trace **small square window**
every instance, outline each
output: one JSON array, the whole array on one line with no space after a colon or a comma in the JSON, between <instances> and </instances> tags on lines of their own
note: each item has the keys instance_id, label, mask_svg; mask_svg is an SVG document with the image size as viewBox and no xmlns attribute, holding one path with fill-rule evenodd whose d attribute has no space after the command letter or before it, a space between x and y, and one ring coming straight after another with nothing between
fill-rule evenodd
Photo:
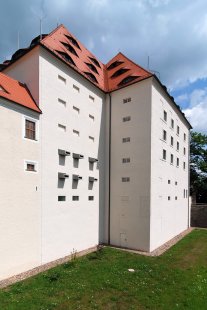
<instances>
[{"instance_id":1,"label":"small square window","mask_svg":"<svg viewBox=\"0 0 207 310\"><path fill-rule=\"evenodd\" d=\"M125 137L127 138L122 138L122 142L125 143L130 142L130 137Z\"/></svg>"},{"instance_id":2,"label":"small square window","mask_svg":"<svg viewBox=\"0 0 207 310\"><path fill-rule=\"evenodd\" d=\"M91 136L89 136L89 140L93 142L94 142L95 138Z\"/></svg>"},{"instance_id":3,"label":"small square window","mask_svg":"<svg viewBox=\"0 0 207 310\"><path fill-rule=\"evenodd\" d=\"M94 196L88 196L88 200L91 201L95 200L94 199Z\"/></svg>"},{"instance_id":4,"label":"small square window","mask_svg":"<svg viewBox=\"0 0 207 310\"><path fill-rule=\"evenodd\" d=\"M163 149L163 158L162 156L163 160L166 160L166 151L167 150Z\"/></svg>"},{"instance_id":5,"label":"small square window","mask_svg":"<svg viewBox=\"0 0 207 310\"><path fill-rule=\"evenodd\" d=\"M95 98L93 96L89 95L89 99L93 102L95 101Z\"/></svg>"},{"instance_id":6,"label":"small square window","mask_svg":"<svg viewBox=\"0 0 207 310\"><path fill-rule=\"evenodd\" d=\"M129 163L130 162L130 158L123 158L122 161L122 163Z\"/></svg>"},{"instance_id":7,"label":"small square window","mask_svg":"<svg viewBox=\"0 0 207 310\"><path fill-rule=\"evenodd\" d=\"M58 75L58 79L62 82L66 84L66 79L60 75Z\"/></svg>"},{"instance_id":8,"label":"small square window","mask_svg":"<svg viewBox=\"0 0 207 310\"><path fill-rule=\"evenodd\" d=\"M58 201L66 201L66 196L58 196Z\"/></svg>"},{"instance_id":9,"label":"small square window","mask_svg":"<svg viewBox=\"0 0 207 310\"><path fill-rule=\"evenodd\" d=\"M168 200L171 200L171 198L172 197L168 196Z\"/></svg>"},{"instance_id":10,"label":"small square window","mask_svg":"<svg viewBox=\"0 0 207 310\"><path fill-rule=\"evenodd\" d=\"M73 84L73 89L77 91L78 93L80 90L81 89L77 86Z\"/></svg>"},{"instance_id":11,"label":"small square window","mask_svg":"<svg viewBox=\"0 0 207 310\"><path fill-rule=\"evenodd\" d=\"M75 201L79 201L79 196L72 196L72 200Z\"/></svg>"},{"instance_id":12,"label":"small square window","mask_svg":"<svg viewBox=\"0 0 207 310\"><path fill-rule=\"evenodd\" d=\"M32 172L37 172L37 163L32 161L25 161L25 171Z\"/></svg>"},{"instance_id":13,"label":"small square window","mask_svg":"<svg viewBox=\"0 0 207 310\"><path fill-rule=\"evenodd\" d=\"M164 121L168 122L167 121L167 113L164 109L163 116Z\"/></svg>"},{"instance_id":14,"label":"small square window","mask_svg":"<svg viewBox=\"0 0 207 310\"><path fill-rule=\"evenodd\" d=\"M62 100L63 99L58 98L58 103L65 107L66 107L66 101Z\"/></svg>"},{"instance_id":15,"label":"small square window","mask_svg":"<svg viewBox=\"0 0 207 310\"><path fill-rule=\"evenodd\" d=\"M175 196L175 200L177 200L177 196Z\"/></svg>"},{"instance_id":16,"label":"small square window","mask_svg":"<svg viewBox=\"0 0 207 310\"><path fill-rule=\"evenodd\" d=\"M36 122L26 119L25 120L25 138L33 140L37 139L36 138Z\"/></svg>"},{"instance_id":17,"label":"small square window","mask_svg":"<svg viewBox=\"0 0 207 310\"><path fill-rule=\"evenodd\" d=\"M122 177L122 182L130 182L130 178L128 177Z\"/></svg>"},{"instance_id":18,"label":"small square window","mask_svg":"<svg viewBox=\"0 0 207 310\"><path fill-rule=\"evenodd\" d=\"M73 105L73 110L77 113L79 114L80 113L80 109L78 107L74 106Z\"/></svg>"},{"instance_id":19,"label":"small square window","mask_svg":"<svg viewBox=\"0 0 207 310\"><path fill-rule=\"evenodd\" d=\"M73 134L77 136L79 136L79 131L75 130L73 130Z\"/></svg>"},{"instance_id":20,"label":"small square window","mask_svg":"<svg viewBox=\"0 0 207 310\"><path fill-rule=\"evenodd\" d=\"M89 118L93 121L95 120L95 117L93 115L89 114Z\"/></svg>"},{"instance_id":21,"label":"small square window","mask_svg":"<svg viewBox=\"0 0 207 310\"><path fill-rule=\"evenodd\" d=\"M66 130L66 126L61 124L58 124L58 129L65 132Z\"/></svg>"},{"instance_id":22,"label":"small square window","mask_svg":"<svg viewBox=\"0 0 207 310\"><path fill-rule=\"evenodd\" d=\"M175 183L176 187L178 183L176 180Z\"/></svg>"},{"instance_id":23,"label":"small square window","mask_svg":"<svg viewBox=\"0 0 207 310\"><path fill-rule=\"evenodd\" d=\"M126 103L131 102L131 98L130 97L128 98L123 99L123 103L125 104Z\"/></svg>"},{"instance_id":24,"label":"small square window","mask_svg":"<svg viewBox=\"0 0 207 310\"><path fill-rule=\"evenodd\" d=\"M123 122L126 122L131 120L131 117L129 116L125 116L127 117L123 117Z\"/></svg>"}]
</instances>

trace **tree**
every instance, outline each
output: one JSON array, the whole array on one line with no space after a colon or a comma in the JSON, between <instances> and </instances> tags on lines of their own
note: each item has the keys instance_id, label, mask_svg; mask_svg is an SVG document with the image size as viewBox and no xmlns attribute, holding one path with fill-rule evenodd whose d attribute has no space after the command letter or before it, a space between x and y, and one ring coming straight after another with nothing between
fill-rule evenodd
<instances>
[{"instance_id":1,"label":"tree","mask_svg":"<svg viewBox=\"0 0 207 310\"><path fill-rule=\"evenodd\" d=\"M207 135L195 132L191 132L190 151L190 187L192 196L196 197L196 201L199 202L207 202Z\"/></svg>"}]
</instances>

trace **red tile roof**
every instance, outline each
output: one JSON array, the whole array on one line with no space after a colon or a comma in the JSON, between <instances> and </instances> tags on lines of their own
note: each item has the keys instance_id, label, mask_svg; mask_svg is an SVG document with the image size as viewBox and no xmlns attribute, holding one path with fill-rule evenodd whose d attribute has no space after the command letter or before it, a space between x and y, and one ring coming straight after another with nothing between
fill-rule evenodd
<instances>
[{"instance_id":1,"label":"red tile roof","mask_svg":"<svg viewBox=\"0 0 207 310\"><path fill-rule=\"evenodd\" d=\"M23 84L9 77L4 74L0 73L0 97L1 97L20 105L40 113L42 112L36 104L25 84Z\"/></svg>"},{"instance_id":2,"label":"red tile roof","mask_svg":"<svg viewBox=\"0 0 207 310\"><path fill-rule=\"evenodd\" d=\"M84 47L81 42L77 39L62 25L59 26L39 43L46 48L64 62L89 80L94 84L105 92L109 92L139 81L151 76L153 75L134 63L121 53L117 54L107 65L102 64L95 56ZM118 64L117 66L113 65L116 61Z\"/></svg>"}]
</instances>

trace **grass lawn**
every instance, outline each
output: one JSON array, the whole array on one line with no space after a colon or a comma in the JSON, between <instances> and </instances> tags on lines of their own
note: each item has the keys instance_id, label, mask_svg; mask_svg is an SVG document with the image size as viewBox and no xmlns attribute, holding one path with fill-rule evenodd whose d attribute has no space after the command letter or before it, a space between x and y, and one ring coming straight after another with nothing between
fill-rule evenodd
<instances>
[{"instance_id":1,"label":"grass lawn","mask_svg":"<svg viewBox=\"0 0 207 310\"><path fill-rule=\"evenodd\" d=\"M198 310L207 309L207 230L195 230L160 257L146 257L110 248L105 248L100 251L75 260L54 268L50 270L1 290L0 291L0 310L31 310L36 309L40 310L53 309L63 310L82 309L102 309L106 310L111 309L160 309L193 309ZM128 268L133 268L136 272L129 272Z\"/></svg>"}]
</instances>

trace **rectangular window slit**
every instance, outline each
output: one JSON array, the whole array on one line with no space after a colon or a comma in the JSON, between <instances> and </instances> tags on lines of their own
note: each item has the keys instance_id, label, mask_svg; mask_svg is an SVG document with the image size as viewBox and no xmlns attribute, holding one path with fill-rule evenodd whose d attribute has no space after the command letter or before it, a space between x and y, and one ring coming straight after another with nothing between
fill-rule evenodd
<instances>
[{"instance_id":1,"label":"rectangular window slit","mask_svg":"<svg viewBox=\"0 0 207 310\"><path fill-rule=\"evenodd\" d=\"M58 196L58 201L66 201L66 196Z\"/></svg>"},{"instance_id":2,"label":"rectangular window slit","mask_svg":"<svg viewBox=\"0 0 207 310\"><path fill-rule=\"evenodd\" d=\"M66 79L60 75L58 75L58 79L62 82L64 82L66 85Z\"/></svg>"}]
</instances>

